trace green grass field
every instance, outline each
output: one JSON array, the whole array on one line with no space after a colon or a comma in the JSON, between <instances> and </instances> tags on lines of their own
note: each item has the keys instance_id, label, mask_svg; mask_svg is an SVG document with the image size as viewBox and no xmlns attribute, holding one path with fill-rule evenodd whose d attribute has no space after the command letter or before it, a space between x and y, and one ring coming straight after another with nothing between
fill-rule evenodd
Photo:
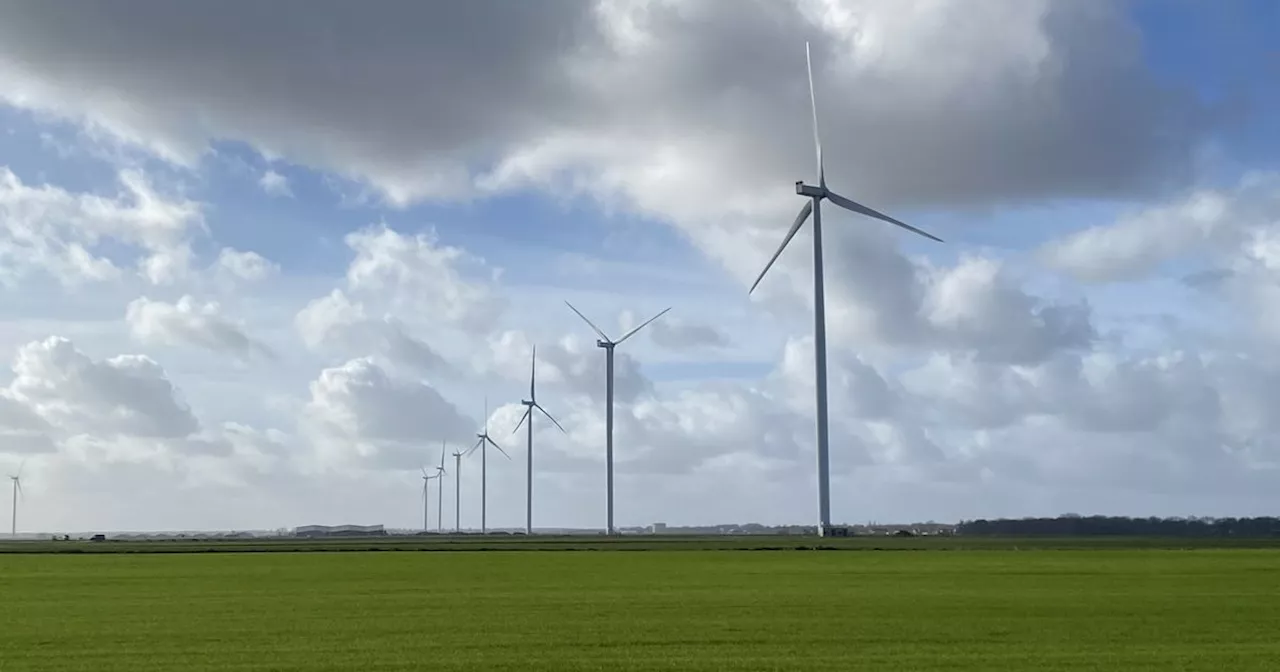
<instances>
[{"instance_id":1,"label":"green grass field","mask_svg":"<svg viewBox=\"0 0 1280 672\"><path fill-rule=\"evenodd\" d=\"M1255 549L1113 550L875 553L649 551L645 552L366 553L14 554L0 556L0 670L60 671L237 670L718 670L1276 670L1280 648L1280 551Z\"/></svg>"}]
</instances>

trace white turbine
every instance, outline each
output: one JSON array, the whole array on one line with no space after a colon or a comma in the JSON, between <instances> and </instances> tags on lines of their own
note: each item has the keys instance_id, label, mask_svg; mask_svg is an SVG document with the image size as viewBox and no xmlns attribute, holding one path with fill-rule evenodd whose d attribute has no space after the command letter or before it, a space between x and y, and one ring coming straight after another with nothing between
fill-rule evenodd
<instances>
[{"instance_id":1,"label":"white turbine","mask_svg":"<svg viewBox=\"0 0 1280 672\"><path fill-rule=\"evenodd\" d=\"M825 199L844 209L892 224L941 243L939 238L856 202L829 190L826 185L823 155L819 136L817 112L809 45L806 41L806 56L813 117L813 130L817 161L817 186L808 185L801 181L796 182L796 193L809 199L803 206L782 242L752 285L749 294L753 291L811 214L813 218L812 230L813 240L816 416L817 436L819 535L827 535L830 531L829 464L829 446L826 365L825 303L823 280L823 263L821 239L821 202Z\"/></svg>"},{"instance_id":2,"label":"white turbine","mask_svg":"<svg viewBox=\"0 0 1280 672\"><path fill-rule=\"evenodd\" d=\"M18 500L22 492L21 483L21 479L22 465L20 465L16 474L10 476L12 484L12 499L11 522L11 536L16 538L16 527Z\"/></svg>"},{"instance_id":3,"label":"white turbine","mask_svg":"<svg viewBox=\"0 0 1280 672\"><path fill-rule=\"evenodd\" d=\"M429 487L430 481L438 478L438 475L428 475L424 465L421 469L423 482L422 490L423 508L423 524L422 528L423 532L429 531Z\"/></svg>"},{"instance_id":4,"label":"white turbine","mask_svg":"<svg viewBox=\"0 0 1280 672\"><path fill-rule=\"evenodd\" d=\"M536 346L533 346L531 361L530 396L528 400L522 400L521 404L527 407L517 426L513 430L513 435L527 419L527 439L526 530L526 535L532 535L532 514L533 464L533 412L535 408L555 424L562 433L567 433L557 420L536 401Z\"/></svg>"},{"instance_id":5,"label":"white turbine","mask_svg":"<svg viewBox=\"0 0 1280 672\"><path fill-rule=\"evenodd\" d=\"M480 448L482 471L482 496L481 519L481 534L487 534L487 493L486 489L487 483L487 446L491 445L510 461L511 457L495 442L491 439L487 432L488 409L486 396L485 405L485 415L483 432L477 434L478 440L465 454L469 454Z\"/></svg>"},{"instance_id":6,"label":"white turbine","mask_svg":"<svg viewBox=\"0 0 1280 672\"><path fill-rule=\"evenodd\" d=\"M668 307L633 329L616 341L610 340L607 335L566 300L565 304L601 337L597 342L597 346L606 350L606 448L607 492L607 523L606 532L610 535L614 535L613 476L613 409L614 387L614 348L672 309Z\"/></svg>"},{"instance_id":7,"label":"white turbine","mask_svg":"<svg viewBox=\"0 0 1280 672\"><path fill-rule=\"evenodd\" d=\"M455 532L461 532L460 521L460 494L461 490L460 486L461 460L464 454L463 452L456 452L452 454L455 458Z\"/></svg>"},{"instance_id":8,"label":"white turbine","mask_svg":"<svg viewBox=\"0 0 1280 672\"><path fill-rule=\"evenodd\" d=\"M443 477L448 474L444 467L444 462L446 451L446 442L442 439L442 449L439 463L436 468L436 474L432 477L438 480L437 487L438 502L437 511L437 533L442 532L442 517Z\"/></svg>"}]
</instances>

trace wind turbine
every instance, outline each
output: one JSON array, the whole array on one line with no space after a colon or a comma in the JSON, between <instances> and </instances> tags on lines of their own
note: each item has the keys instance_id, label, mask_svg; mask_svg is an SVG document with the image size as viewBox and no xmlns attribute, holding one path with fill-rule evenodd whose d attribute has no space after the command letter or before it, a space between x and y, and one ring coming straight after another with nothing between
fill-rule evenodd
<instances>
[{"instance_id":1,"label":"wind turbine","mask_svg":"<svg viewBox=\"0 0 1280 672\"><path fill-rule=\"evenodd\" d=\"M826 185L823 155L819 137L818 122L809 45L806 41L806 57L813 118L813 129L817 163L818 186L808 185L801 181L796 181L796 193L809 199L803 206L781 244L752 285L749 294L753 292L768 271L811 214L813 218L812 232L813 236L815 362L819 529L819 535L826 536L830 531L828 407L827 402L825 311L821 233L821 202L825 199L846 210L886 222L938 242L943 242L940 238L830 191Z\"/></svg>"},{"instance_id":2,"label":"wind turbine","mask_svg":"<svg viewBox=\"0 0 1280 672\"><path fill-rule=\"evenodd\" d=\"M529 399L520 402L526 407L526 411L513 431L513 435L520 427L528 419L527 432L527 448L526 535L532 535L532 508L533 468L533 412L535 408L555 424L562 433L567 433L557 420L536 401L536 344L532 351L531 364L530 392Z\"/></svg>"},{"instance_id":3,"label":"wind turbine","mask_svg":"<svg viewBox=\"0 0 1280 672\"><path fill-rule=\"evenodd\" d=\"M670 306L635 328L616 341L610 340L607 335L566 300L565 304L601 337L597 342L597 346L606 350L606 453L607 475L607 534L614 535L613 476L613 409L614 387L614 348L619 345L670 310Z\"/></svg>"},{"instance_id":4,"label":"wind turbine","mask_svg":"<svg viewBox=\"0 0 1280 672\"><path fill-rule=\"evenodd\" d=\"M477 433L478 441L465 454L469 454L480 448L482 468L482 511L481 530L482 534L487 534L487 522L486 518L487 494L486 490L487 482L487 446L491 445L501 453L509 460L511 459L499 445L491 439L487 432L488 409L486 396L485 405L485 416L483 433Z\"/></svg>"},{"instance_id":5,"label":"wind turbine","mask_svg":"<svg viewBox=\"0 0 1280 672\"><path fill-rule=\"evenodd\" d=\"M446 442L442 439L442 449L440 461L436 468L436 473L434 478L439 480L437 487L438 498L437 515L437 533L442 532L442 514L443 476L447 474L444 467L444 463L446 448Z\"/></svg>"},{"instance_id":6,"label":"wind turbine","mask_svg":"<svg viewBox=\"0 0 1280 672\"><path fill-rule=\"evenodd\" d=\"M21 494L21 475L25 460L20 463L17 473L9 477L12 483L12 492L11 529L11 537L16 538L16 524L18 501Z\"/></svg>"},{"instance_id":7,"label":"wind turbine","mask_svg":"<svg viewBox=\"0 0 1280 672\"><path fill-rule=\"evenodd\" d=\"M439 474L433 475L428 475L424 465L421 469L422 473L423 485L422 493L423 501L423 532L429 532L429 484L431 480L439 478Z\"/></svg>"},{"instance_id":8,"label":"wind turbine","mask_svg":"<svg viewBox=\"0 0 1280 672\"><path fill-rule=\"evenodd\" d=\"M455 533L461 533L460 522L460 485L461 459L465 453L461 452L456 452L452 454L455 458Z\"/></svg>"}]
</instances>

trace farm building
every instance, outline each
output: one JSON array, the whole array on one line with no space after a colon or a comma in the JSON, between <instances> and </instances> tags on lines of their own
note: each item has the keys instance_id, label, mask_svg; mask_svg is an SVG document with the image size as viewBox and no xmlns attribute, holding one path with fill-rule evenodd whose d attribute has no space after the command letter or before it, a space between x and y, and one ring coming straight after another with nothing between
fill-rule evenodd
<instances>
[{"instance_id":1,"label":"farm building","mask_svg":"<svg viewBox=\"0 0 1280 672\"><path fill-rule=\"evenodd\" d=\"M385 536L386 532L383 525L342 525L336 526L314 525L295 527L294 534L299 537L352 537Z\"/></svg>"}]
</instances>

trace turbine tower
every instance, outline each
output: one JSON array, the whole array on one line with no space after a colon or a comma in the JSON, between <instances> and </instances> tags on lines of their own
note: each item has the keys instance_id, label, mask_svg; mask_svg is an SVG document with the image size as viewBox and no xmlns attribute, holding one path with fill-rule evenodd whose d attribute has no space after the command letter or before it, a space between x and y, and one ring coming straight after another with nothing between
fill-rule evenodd
<instances>
[{"instance_id":1,"label":"turbine tower","mask_svg":"<svg viewBox=\"0 0 1280 672\"><path fill-rule=\"evenodd\" d=\"M487 446L491 445L510 461L511 457L495 442L487 433L488 407L485 399L485 416L483 433L477 433L478 441L465 454L469 454L480 448L482 471L482 487L481 530L482 534L487 534L487 522L486 518L487 512L487 493L486 489L487 483Z\"/></svg>"},{"instance_id":2,"label":"turbine tower","mask_svg":"<svg viewBox=\"0 0 1280 672\"><path fill-rule=\"evenodd\" d=\"M796 181L796 193L809 199L801 209L784 239L750 288L749 294L753 292L768 271L812 213L814 286L815 380L818 484L818 533L823 536L830 534L829 453L826 358L825 307L821 234L821 203L825 199L846 210L892 224L935 241L942 242L940 238L849 199L829 190L826 184L822 149L819 136L817 112L809 45L806 41L806 56L813 117L813 130L817 162L817 186L809 185L801 181Z\"/></svg>"},{"instance_id":3,"label":"turbine tower","mask_svg":"<svg viewBox=\"0 0 1280 672\"><path fill-rule=\"evenodd\" d=\"M526 505L526 535L532 535L533 469L533 412L535 408L555 424L562 433L567 433L557 420L536 401L536 344L533 348L531 360L530 394L528 399L520 402L526 407L526 411L513 431L513 435L527 419L527 464Z\"/></svg>"},{"instance_id":4,"label":"turbine tower","mask_svg":"<svg viewBox=\"0 0 1280 672\"><path fill-rule=\"evenodd\" d=\"M455 533L461 532L460 523L460 485L461 459L465 453L462 452L456 452L452 454L455 458Z\"/></svg>"},{"instance_id":5,"label":"turbine tower","mask_svg":"<svg viewBox=\"0 0 1280 672\"><path fill-rule=\"evenodd\" d=\"M615 342L610 340L607 335L566 300L566 305L600 336L597 346L606 350L606 454L607 484L607 523L606 532L610 535L614 535L613 476L613 409L614 387L614 351L616 346L622 343L672 308L668 307L633 329Z\"/></svg>"},{"instance_id":6,"label":"turbine tower","mask_svg":"<svg viewBox=\"0 0 1280 672\"><path fill-rule=\"evenodd\" d=\"M22 492L21 485L21 474L25 465L25 458L20 464L15 474L9 476L12 484L11 534L11 537L16 538L16 524L18 501Z\"/></svg>"},{"instance_id":7,"label":"turbine tower","mask_svg":"<svg viewBox=\"0 0 1280 672\"><path fill-rule=\"evenodd\" d=\"M437 490L438 499L437 514L437 533L442 532L442 516L443 478L447 473L444 467L444 463L446 448L446 442L442 439L442 450L439 463L436 468L436 473L433 478L438 479Z\"/></svg>"},{"instance_id":8,"label":"turbine tower","mask_svg":"<svg viewBox=\"0 0 1280 672\"><path fill-rule=\"evenodd\" d=\"M423 532L429 532L429 485L430 481L439 477L439 475L428 475L424 465L421 469L423 482L422 492L423 504L423 524L422 528Z\"/></svg>"},{"instance_id":9,"label":"turbine tower","mask_svg":"<svg viewBox=\"0 0 1280 672\"><path fill-rule=\"evenodd\" d=\"M11 536L16 538L16 524L17 510L19 494L21 493L20 476L14 475L10 477L12 484L13 493L12 498L11 525Z\"/></svg>"}]
</instances>

